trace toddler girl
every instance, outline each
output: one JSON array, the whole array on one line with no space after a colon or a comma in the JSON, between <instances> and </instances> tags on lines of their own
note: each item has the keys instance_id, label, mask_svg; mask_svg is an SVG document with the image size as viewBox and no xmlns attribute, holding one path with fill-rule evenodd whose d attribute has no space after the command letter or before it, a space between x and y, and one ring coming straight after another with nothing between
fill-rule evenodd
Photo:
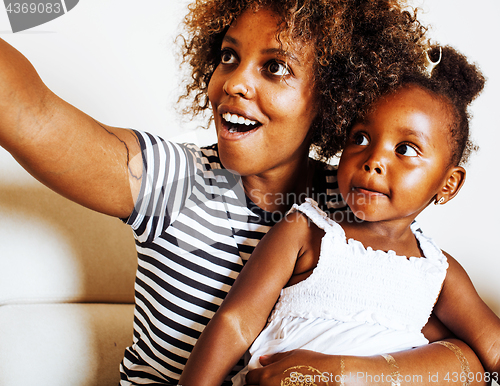
<instances>
[{"instance_id":1,"label":"toddler girl","mask_svg":"<svg viewBox=\"0 0 500 386\"><path fill-rule=\"evenodd\" d=\"M349 210L326 215L311 198L299 206L295 205L287 217L270 231L258 246L217 313L203 333L188 361L180 382L184 385L217 385L251 344L248 369L259 367L260 356L300 348L330 354L367 356L408 349L429 343L422 330L432 311L453 333L471 346L489 372L500 372L500 320L479 298L463 269L452 257L442 252L433 241L423 234L414 221L417 215L431 203L444 204L456 195L464 182L465 171L461 165L466 159L469 151L467 106L483 88L484 79L478 70L452 48L432 49L429 56L437 55L441 60L429 75L408 75L398 87L385 94L361 114L350 130L338 168L339 189ZM467 361L456 346L447 342L439 342L455 352L460 362L463 376L467 377ZM397 364L392 356L384 356L393 370L392 380L395 385L399 376ZM246 371L242 370L232 381L237 385L244 384ZM344 359L340 357L341 369L345 369ZM271 312L267 325L257 338Z\"/></svg>"}]
</instances>

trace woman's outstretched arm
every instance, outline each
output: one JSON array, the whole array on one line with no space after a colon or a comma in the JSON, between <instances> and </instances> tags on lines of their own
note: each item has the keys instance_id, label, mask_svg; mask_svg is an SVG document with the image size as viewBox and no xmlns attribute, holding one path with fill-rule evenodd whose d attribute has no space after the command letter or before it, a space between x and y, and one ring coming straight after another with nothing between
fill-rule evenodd
<instances>
[{"instance_id":1,"label":"woman's outstretched arm","mask_svg":"<svg viewBox=\"0 0 500 386\"><path fill-rule=\"evenodd\" d=\"M0 145L10 152L17 161L37 179L58 193L80 204L103 213L119 217L128 217L133 209L134 199L140 187L140 181L142 170L142 160L140 154L140 147L132 131L105 126L59 98L46 87L29 61L20 53L4 41L0 39Z\"/></svg>"}]
</instances>

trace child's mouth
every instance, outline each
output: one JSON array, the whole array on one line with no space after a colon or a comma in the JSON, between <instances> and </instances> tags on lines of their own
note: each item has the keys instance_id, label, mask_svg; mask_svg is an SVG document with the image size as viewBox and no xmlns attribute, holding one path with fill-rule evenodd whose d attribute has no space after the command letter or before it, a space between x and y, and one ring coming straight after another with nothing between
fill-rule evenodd
<instances>
[{"instance_id":1,"label":"child's mouth","mask_svg":"<svg viewBox=\"0 0 500 386\"><path fill-rule=\"evenodd\" d=\"M261 125L259 122L251 120L241 116L227 112L221 115L224 121L224 124L229 132L230 133L242 133L250 131L257 128Z\"/></svg>"},{"instance_id":2,"label":"child's mouth","mask_svg":"<svg viewBox=\"0 0 500 386\"><path fill-rule=\"evenodd\" d=\"M380 192L376 190L369 189L364 187L355 187L354 190L358 192L367 196L387 196L387 194Z\"/></svg>"}]
</instances>

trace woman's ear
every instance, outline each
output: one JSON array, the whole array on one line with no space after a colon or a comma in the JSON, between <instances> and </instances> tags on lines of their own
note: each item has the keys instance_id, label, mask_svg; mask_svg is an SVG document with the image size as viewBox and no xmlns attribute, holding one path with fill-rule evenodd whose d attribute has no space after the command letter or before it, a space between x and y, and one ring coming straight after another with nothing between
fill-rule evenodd
<instances>
[{"instance_id":1,"label":"woman's ear","mask_svg":"<svg viewBox=\"0 0 500 386\"><path fill-rule=\"evenodd\" d=\"M447 176L441 189L436 195L435 200L435 204L443 204L449 201L456 196L463 185L465 181L466 173L465 168L458 166L452 168L448 171Z\"/></svg>"}]
</instances>

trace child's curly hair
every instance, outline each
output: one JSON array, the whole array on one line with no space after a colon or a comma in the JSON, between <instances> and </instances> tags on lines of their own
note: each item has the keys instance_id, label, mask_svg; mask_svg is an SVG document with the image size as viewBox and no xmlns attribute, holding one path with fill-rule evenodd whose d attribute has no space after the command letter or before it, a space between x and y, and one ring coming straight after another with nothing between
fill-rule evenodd
<instances>
[{"instance_id":1,"label":"child's curly hair","mask_svg":"<svg viewBox=\"0 0 500 386\"><path fill-rule=\"evenodd\" d=\"M432 92L435 97L442 101L448 106L452 121L449 128L450 132L450 144L452 152L450 162L455 166L467 163L471 152L477 148L469 138L469 122L471 117L468 108L470 104L482 91L485 83L485 78L477 66L469 62L466 57L450 46L436 46L431 47L426 53L431 61L438 64L434 66L431 73L411 73L401 76L401 84L397 88L410 84L414 84Z\"/></svg>"},{"instance_id":2,"label":"child's curly hair","mask_svg":"<svg viewBox=\"0 0 500 386\"><path fill-rule=\"evenodd\" d=\"M220 60L220 49L223 38L230 24L246 10L270 9L279 17L277 37L279 42L301 41L305 44L313 44L315 48L314 84L318 97L318 115L313 123L312 144L320 158L327 159L337 154L344 144L347 130L355 118L359 109L371 103L382 90L387 90L390 86L398 83L402 70L422 68L422 54L426 45L424 39L426 28L416 19L416 12L405 10L401 0L196 0L190 7L184 23L186 34L182 36L183 62L191 66L191 78L181 99L189 99L194 96L193 102L188 111L197 114L209 108L208 87L211 78Z\"/></svg>"}]
</instances>

